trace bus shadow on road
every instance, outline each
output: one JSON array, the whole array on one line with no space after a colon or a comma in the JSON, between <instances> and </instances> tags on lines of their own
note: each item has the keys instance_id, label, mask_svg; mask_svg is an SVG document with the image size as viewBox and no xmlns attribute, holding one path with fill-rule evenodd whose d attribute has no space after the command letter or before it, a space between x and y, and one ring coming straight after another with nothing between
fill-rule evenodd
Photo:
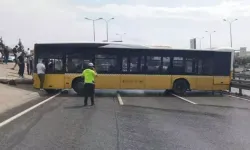
<instances>
[{"instance_id":1,"label":"bus shadow on road","mask_svg":"<svg viewBox=\"0 0 250 150\"><path fill-rule=\"evenodd\" d=\"M95 96L98 97L117 97L118 92L122 97L173 97L173 93L171 92L166 92L163 90L99 90L98 88L95 92ZM191 91L180 96L187 97L223 97L220 92L214 92L214 93L206 91ZM67 92L63 92L59 97L84 97L84 95L79 95L75 92L72 90L68 90Z\"/></svg>"}]
</instances>

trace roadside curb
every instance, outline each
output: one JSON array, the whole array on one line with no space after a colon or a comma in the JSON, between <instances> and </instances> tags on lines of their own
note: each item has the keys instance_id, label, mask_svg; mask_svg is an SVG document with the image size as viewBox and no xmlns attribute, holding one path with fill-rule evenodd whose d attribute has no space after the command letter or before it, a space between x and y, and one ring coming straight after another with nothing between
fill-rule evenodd
<instances>
[{"instance_id":1,"label":"roadside curb","mask_svg":"<svg viewBox=\"0 0 250 150\"><path fill-rule=\"evenodd\" d=\"M26 113L23 112L26 111L28 112L27 109L33 110L32 109L38 106L35 106L40 103L45 103L44 101L49 99L52 97L46 96L45 97L41 96L38 92L33 92L21 98L26 98L26 100L29 100L21 104L17 105L13 107L11 107L4 111L0 113L0 127L1 127L17 118L18 115L20 116ZM59 94L61 93L56 93ZM16 118L14 118L15 116Z\"/></svg>"},{"instance_id":2,"label":"roadside curb","mask_svg":"<svg viewBox=\"0 0 250 150\"><path fill-rule=\"evenodd\" d=\"M31 79L15 79L11 78L13 79L8 78L0 77L0 83L13 85L18 84L33 84L33 80Z\"/></svg>"},{"instance_id":3,"label":"roadside curb","mask_svg":"<svg viewBox=\"0 0 250 150\"><path fill-rule=\"evenodd\" d=\"M14 104L9 103L5 104L5 108L1 109L0 112L0 117L3 114L19 107L27 104L28 103L32 103L32 102L37 100L38 99L43 97L37 92L33 92L28 94L27 94L20 97L19 101L21 102L17 103L12 103Z\"/></svg>"}]
</instances>

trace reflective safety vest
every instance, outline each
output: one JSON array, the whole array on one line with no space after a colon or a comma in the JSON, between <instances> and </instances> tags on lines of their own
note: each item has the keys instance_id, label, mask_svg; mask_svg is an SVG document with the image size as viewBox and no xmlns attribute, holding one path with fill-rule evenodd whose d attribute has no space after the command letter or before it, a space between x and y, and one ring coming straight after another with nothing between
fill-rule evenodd
<instances>
[{"instance_id":1,"label":"reflective safety vest","mask_svg":"<svg viewBox=\"0 0 250 150\"><path fill-rule=\"evenodd\" d=\"M85 69L82 74L82 75L84 78L84 83L89 83L94 84L95 82L95 78L97 74L96 72L90 69Z\"/></svg>"}]
</instances>

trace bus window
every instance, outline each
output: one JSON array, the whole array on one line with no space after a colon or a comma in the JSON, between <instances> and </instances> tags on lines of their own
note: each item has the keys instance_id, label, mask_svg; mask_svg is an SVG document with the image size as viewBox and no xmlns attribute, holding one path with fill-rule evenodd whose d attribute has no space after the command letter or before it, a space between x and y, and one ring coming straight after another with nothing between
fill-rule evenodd
<instances>
[{"instance_id":1,"label":"bus window","mask_svg":"<svg viewBox=\"0 0 250 150\"><path fill-rule=\"evenodd\" d=\"M45 62L46 70L46 74L57 73L63 73L64 71L62 55L60 56L61 55L57 55L49 54L45 52L42 56L41 54L39 58L38 57L38 62L41 62L43 59Z\"/></svg>"},{"instance_id":2,"label":"bus window","mask_svg":"<svg viewBox=\"0 0 250 150\"><path fill-rule=\"evenodd\" d=\"M130 57L130 72L138 72L138 67L139 57Z\"/></svg>"},{"instance_id":3,"label":"bus window","mask_svg":"<svg viewBox=\"0 0 250 150\"><path fill-rule=\"evenodd\" d=\"M210 58L205 59L203 60L202 73L204 75L212 75L213 73L213 60Z\"/></svg>"},{"instance_id":4,"label":"bus window","mask_svg":"<svg viewBox=\"0 0 250 150\"><path fill-rule=\"evenodd\" d=\"M161 62L161 57L157 56L147 56L147 72L150 73L150 72L153 73L157 73L161 72L161 67L162 69Z\"/></svg>"},{"instance_id":5,"label":"bus window","mask_svg":"<svg viewBox=\"0 0 250 150\"><path fill-rule=\"evenodd\" d=\"M67 55L67 59L65 60L67 60L66 71L69 73L82 73L83 70L87 68L89 62L90 64L91 60L91 56L83 56L82 53L75 52Z\"/></svg>"},{"instance_id":6,"label":"bus window","mask_svg":"<svg viewBox=\"0 0 250 150\"><path fill-rule=\"evenodd\" d=\"M144 73L147 69L145 63L145 57L143 55L141 58L140 71Z\"/></svg>"},{"instance_id":7,"label":"bus window","mask_svg":"<svg viewBox=\"0 0 250 150\"><path fill-rule=\"evenodd\" d=\"M123 57L122 62L122 72L128 72L128 58L127 57Z\"/></svg>"},{"instance_id":8,"label":"bus window","mask_svg":"<svg viewBox=\"0 0 250 150\"><path fill-rule=\"evenodd\" d=\"M169 68L170 64L170 57L163 57L163 61L162 72L165 73L169 73L169 70L170 66Z\"/></svg>"},{"instance_id":9,"label":"bus window","mask_svg":"<svg viewBox=\"0 0 250 150\"><path fill-rule=\"evenodd\" d=\"M196 68L197 64L196 63L196 59L192 58L186 58L185 65L185 73L190 74L196 74Z\"/></svg>"},{"instance_id":10,"label":"bus window","mask_svg":"<svg viewBox=\"0 0 250 150\"><path fill-rule=\"evenodd\" d=\"M115 73L117 70L118 65L117 64L117 57L114 55L95 55L95 67L97 71L97 72L104 73Z\"/></svg>"},{"instance_id":11,"label":"bus window","mask_svg":"<svg viewBox=\"0 0 250 150\"><path fill-rule=\"evenodd\" d=\"M202 60L199 60L198 63L198 74L201 75L202 73Z\"/></svg>"},{"instance_id":12,"label":"bus window","mask_svg":"<svg viewBox=\"0 0 250 150\"><path fill-rule=\"evenodd\" d=\"M184 72L184 61L183 57L174 57L173 60L173 66L172 73L175 74L183 74Z\"/></svg>"},{"instance_id":13,"label":"bus window","mask_svg":"<svg viewBox=\"0 0 250 150\"><path fill-rule=\"evenodd\" d=\"M75 73L74 72L80 73L81 71L82 73L83 67L83 60L78 58L68 58L67 61L67 68L66 66L67 72Z\"/></svg>"}]
</instances>

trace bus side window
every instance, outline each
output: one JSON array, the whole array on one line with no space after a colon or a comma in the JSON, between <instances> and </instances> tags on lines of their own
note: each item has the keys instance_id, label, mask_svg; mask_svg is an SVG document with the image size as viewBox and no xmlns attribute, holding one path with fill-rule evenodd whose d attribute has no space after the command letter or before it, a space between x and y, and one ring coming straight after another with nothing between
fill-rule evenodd
<instances>
[{"instance_id":1,"label":"bus side window","mask_svg":"<svg viewBox=\"0 0 250 150\"><path fill-rule=\"evenodd\" d=\"M122 72L128 72L128 58L127 57L123 57L122 60Z\"/></svg>"},{"instance_id":2,"label":"bus side window","mask_svg":"<svg viewBox=\"0 0 250 150\"><path fill-rule=\"evenodd\" d=\"M198 60L198 67L197 65L198 69L197 67L198 71L198 75L201 75L202 73L202 60Z\"/></svg>"},{"instance_id":3,"label":"bus side window","mask_svg":"<svg viewBox=\"0 0 250 150\"><path fill-rule=\"evenodd\" d=\"M150 73L155 73L153 74L157 73L156 74L161 72L162 68L161 63L161 57L159 56L147 56L147 72Z\"/></svg>"},{"instance_id":4,"label":"bus side window","mask_svg":"<svg viewBox=\"0 0 250 150\"><path fill-rule=\"evenodd\" d=\"M202 73L204 75L212 75L213 73L213 62L212 58L208 58L204 60L203 59Z\"/></svg>"},{"instance_id":5,"label":"bus side window","mask_svg":"<svg viewBox=\"0 0 250 150\"><path fill-rule=\"evenodd\" d=\"M197 62L195 58L186 58L185 65L185 73L190 74L196 74L196 70Z\"/></svg>"},{"instance_id":6,"label":"bus side window","mask_svg":"<svg viewBox=\"0 0 250 150\"><path fill-rule=\"evenodd\" d=\"M145 72L147 69L147 65L145 65L145 57L143 55L141 58L140 71L140 72L145 73Z\"/></svg>"},{"instance_id":7,"label":"bus side window","mask_svg":"<svg viewBox=\"0 0 250 150\"><path fill-rule=\"evenodd\" d=\"M115 55L95 55L95 67L97 71L97 72L104 73L116 73L116 72L118 69L117 56Z\"/></svg>"},{"instance_id":8,"label":"bus side window","mask_svg":"<svg viewBox=\"0 0 250 150\"><path fill-rule=\"evenodd\" d=\"M213 63L212 59L208 58L200 60L198 60L198 64L196 65L197 67L197 74L200 75L212 75L213 73Z\"/></svg>"},{"instance_id":9,"label":"bus side window","mask_svg":"<svg viewBox=\"0 0 250 150\"><path fill-rule=\"evenodd\" d=\"M138 71L139 57L130 57L130 72L138 72Z\"/></svg>"},{"instance_id":10,"label":"bus side window","mask_svg":"<svg viewBox=\"0 0 250 150\"><path fill-rule=\"evenodd\" d=\"M173 66L172 73L177 74L183 74L184 72L184 58L182 57L174 57L173 60Z\"/></svg>"},{"instance_id":11,"label":"bus side window","mask_svg":"<svg viewBox=\"0 0 250 150\"><path fill-rule=\"evenodd\" d=\"M163 64L162 68L162 72L165 73L169 73L170 71L170 57L163 57L162 61L163 59L163 63L161 64Z\"/></svg>"}]
</instances>

